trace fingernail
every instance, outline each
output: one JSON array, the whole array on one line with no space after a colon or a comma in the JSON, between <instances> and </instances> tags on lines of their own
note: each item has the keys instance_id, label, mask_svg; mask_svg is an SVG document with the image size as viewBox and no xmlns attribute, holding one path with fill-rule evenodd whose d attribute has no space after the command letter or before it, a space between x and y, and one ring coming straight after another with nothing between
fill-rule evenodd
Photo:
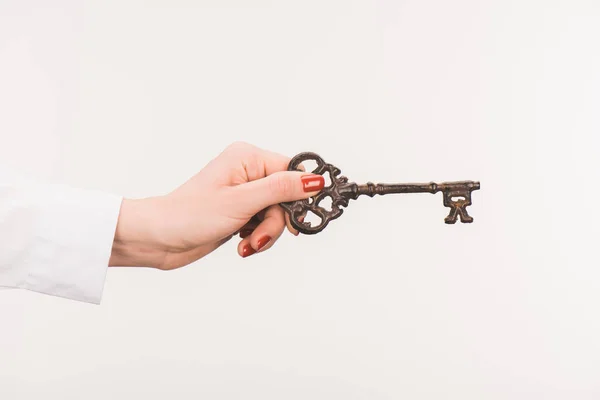
<instances>
[{"instance_id":1,"label":"fingernail","mask_svg":"<svg viewBox=\"0 0 600 400\"><path fill-rule=\"evenodd\" d=\"M325 181L323 176L314 174L306 175L301 178L303 184L303 188L304 192L311 192L318 191L324 188Z\"/></svg>"},{"instance_id":2,"label":"fingernail","mask_svg":"<svg viewBox=\"0 0 600 400\"><path fill-rule=\"evenodd\" d=\"M272 238L269 236L264 236L258 240L257 245L258 250L260 250L271 241Z\"/></svg>"},{"instance_id":3,"label":"fingernail","mask_svg":"<svg viewBox=\"0 0 600 400\"><path fill-rule=\"evenodd\" d=\"M251 235L253 231L252 229L242 229L239 234L240 238L245 238Z\"/></svg>"},{"instance_id":4,"label":"fingernail","mask_svg":"<svg viewBox=\"0 0 600 400\"><path fill-rule=\"evenodd\" d=\"M257 252L249 245L251 244L247 244L243 247L242 252L242 257L247 257Z\"/></svg>"}]
</instances>

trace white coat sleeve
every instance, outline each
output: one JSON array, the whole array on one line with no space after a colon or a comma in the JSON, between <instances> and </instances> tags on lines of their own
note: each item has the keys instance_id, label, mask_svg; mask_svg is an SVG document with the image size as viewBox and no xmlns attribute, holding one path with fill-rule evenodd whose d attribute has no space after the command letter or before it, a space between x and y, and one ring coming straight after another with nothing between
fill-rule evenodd
<instances>
[{"instance_id":1,"label":"white coat sleeve","mask_svg":"<svg viewBox=\"0 0 600 400\"><path fill-rule=\"evenodd\" d=\"M4 167L0 167L0 287L18 288L90 303L100 304L122 200L120 196L94 191L78 189L62 185L43 183L22 177Z\"/></svg>"}]
</instances>

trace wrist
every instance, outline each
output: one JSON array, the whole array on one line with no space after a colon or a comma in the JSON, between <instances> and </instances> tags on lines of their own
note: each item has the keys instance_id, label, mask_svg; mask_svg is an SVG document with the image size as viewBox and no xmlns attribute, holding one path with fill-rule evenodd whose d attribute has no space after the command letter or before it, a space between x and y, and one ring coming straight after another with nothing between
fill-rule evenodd
<instances>
[{"instance_id":1,"label":"wrist","mask_svg":"<svg viewBox=\"0 0 600 400\"><path fill-rule=\"evenodd\" d=\"M128 266L160 268L168 252L158 239L158 234L162 211L160 198L147 198L145 199L124 199L122 202L116 229L109 266Z\"/></svg>"}]
</instances>

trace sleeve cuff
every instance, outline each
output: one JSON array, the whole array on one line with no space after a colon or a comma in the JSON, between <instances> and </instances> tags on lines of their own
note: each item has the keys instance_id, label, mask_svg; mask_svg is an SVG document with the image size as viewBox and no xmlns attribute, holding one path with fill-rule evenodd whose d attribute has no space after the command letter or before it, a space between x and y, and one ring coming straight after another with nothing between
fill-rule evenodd
<instances>
[{"instance_id":1,"label":"sleeve cuff","mask_svg":"<svg viewBox=\"0 0 600 400\"><path fill-rule=\"evenodd\" d=\"M37 292L100 305L121 205L123 197L101 192L77 189L60 185L45 185L33 187L30 206L34 217L32 221L32 251L28 252L24 261L23 275L16 286Z\"/></svg>"}]
</instances>

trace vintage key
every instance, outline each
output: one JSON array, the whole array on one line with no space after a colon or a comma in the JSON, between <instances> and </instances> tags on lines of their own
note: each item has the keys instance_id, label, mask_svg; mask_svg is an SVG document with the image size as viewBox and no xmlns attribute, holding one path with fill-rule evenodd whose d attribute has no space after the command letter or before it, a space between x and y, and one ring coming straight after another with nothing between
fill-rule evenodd
<instances>
[{"instance_id":1,"label":"vintage key","mask_svg":"<svg viewBox=\"0 0 600 400\"><path fill-rule=\"evenodd\" d=\"M472 181L463 181L439 183L395 184L375 184L370 182L361 185L351 182L344 176L340 176L341 170L331 164L327 163L317 154L309 152L297 154L288 164L288 171L298 170L299 165L305 161L312 160L317 163L317 167L312 171L306 171L322 175L326 173L330 174L331 184L311 198L292 202L286 202L280 204L289 215L291 225L300 232L306 234L315 234L321 232L333 220L341 216L343 212L342 207L347 207L350 200L355 200L362 195L372 196L400 193L443 193L443 205L450 208L449 214L445 219L446 224L455 224L459 217L462 223L470 223L474 221L465 208L472 204L471 197L472 191L480 189L480 183ZM322 220L319 224L314 226L304 219L309 211L318 216ZM318 204L329 196L331 199L331 210L327 210Z\"/></svg>"}]
</instances>

